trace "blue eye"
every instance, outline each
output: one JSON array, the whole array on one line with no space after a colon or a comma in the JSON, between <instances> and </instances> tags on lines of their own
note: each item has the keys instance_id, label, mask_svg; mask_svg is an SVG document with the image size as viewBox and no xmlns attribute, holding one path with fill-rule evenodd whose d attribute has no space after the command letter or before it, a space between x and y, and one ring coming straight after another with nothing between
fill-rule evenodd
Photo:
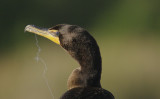
<instances>
[{"instance_id":1,"label":"blue eye","mask_svg":"<svg viewBox=\"0 0 160 99\"><path fill-rule=\"evenodd\" d=\"M59 32L56 32L56 35L59 36Z\"/></svg>"}]
</instances>

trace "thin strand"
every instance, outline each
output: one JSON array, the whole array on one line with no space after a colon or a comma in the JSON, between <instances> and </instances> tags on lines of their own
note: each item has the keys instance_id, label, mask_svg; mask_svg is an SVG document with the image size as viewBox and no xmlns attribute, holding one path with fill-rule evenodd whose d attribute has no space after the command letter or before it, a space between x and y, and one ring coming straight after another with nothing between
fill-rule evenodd
<instances>
[{"instance_id":1,"label":"thin strand","mask_svg":"<svg viewBox=\"0 0 160 99\"><path fill-rule=\"evenodd\" d=\"M36 57L35 58L38 63L40 61L44 66L44 70L42 75L45 82L47 86L52 97L52 99L54 99L53 93L50 86L48 82L48 80L46 76L47 68L47 66L45 62L40 56L41 49L38 43L39 43L38 40L37 35L36 37L36 33L35 35L36 45L38 49L37 54L36 52Z\"/></svg>"}]
</instances>

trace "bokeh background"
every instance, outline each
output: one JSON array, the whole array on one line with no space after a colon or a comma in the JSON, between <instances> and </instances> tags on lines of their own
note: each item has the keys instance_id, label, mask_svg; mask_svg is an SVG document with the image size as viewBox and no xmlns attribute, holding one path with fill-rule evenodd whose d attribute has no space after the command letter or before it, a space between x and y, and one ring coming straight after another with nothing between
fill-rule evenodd
<instances>
[{"instance_id":1,"label":"bokeh background","mask_svg":"<svg viewBox=\"0 0 160 99\"><path fill-rule=\"evenodd\" d=\"M44 65L42 63L35 60L36 54L38 50L36 43L35 37L32 33L24 32L25 25L32 24L44 27L51 27L54 25L61 23L75 24L85 28L94 36L98 43L101 51L103 62L103 70L101 82L103 87L113 93L116 99L160 99L160 0L1 0L0 7L0 99L52 99L51 95L43 78ZM41 48L40 57L43 58L47 65L48 69L46 76L54 96L57 99L68 89L66 84L68 77L73 69L78 67L80 65L66 53L61 47L42 37L38 36L39 45Z\"/></svg>"}]
</instances>

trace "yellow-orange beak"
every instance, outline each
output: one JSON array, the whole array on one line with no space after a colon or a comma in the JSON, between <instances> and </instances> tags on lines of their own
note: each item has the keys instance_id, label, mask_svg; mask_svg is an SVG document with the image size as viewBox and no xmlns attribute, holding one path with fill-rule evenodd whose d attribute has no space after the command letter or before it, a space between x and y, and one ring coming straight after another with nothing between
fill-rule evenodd
<instances>
[{"instance_id":1,"label":"yellow-orange beak","mask_svg":"<svg viewBox=\"0 0 160 99\"><path fill-rule=\"evenodd\" d=\"M44 37L49 39L59 45L60 45L59 36L58 37L59 33L58 30L51 30L43 28L38 27L33 25L28 25L25 27L25 31L31 32Z\"/></svg>"}]
</instances>

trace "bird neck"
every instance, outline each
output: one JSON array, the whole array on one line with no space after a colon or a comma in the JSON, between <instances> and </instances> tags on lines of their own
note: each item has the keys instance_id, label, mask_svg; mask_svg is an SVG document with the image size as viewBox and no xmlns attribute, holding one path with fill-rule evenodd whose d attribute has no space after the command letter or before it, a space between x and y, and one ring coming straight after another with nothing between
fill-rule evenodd
<instances>
[{"instance_id":1,"label":"bird neck","mask_svg":"<svg viewBox=\"0 0 160 99\"><path fill-rule=\"evenodd\" d=\"M87 55L86 53L86 58L84 60L80 61L79 60L81 70L80 68L80 70L82 74L81 76L82 76L84 82L84 86L97 87L101 87L100 83L101 75L101 68L102 70L101 62L101 58L99 51L98 52L99 54L95 53L97 54L93 54Z\"/></svg>"},{"instance_id":2,"label":"bird neck","mask_svg":"<svg viewBox=\"0 0 160 99\"><path fill-rule=\"evenodd\" d=\"M74 58L79 62L80 66L80 67L74 70L73 71L70 76L68 80L68 85L69 89L77 87L101 87L100 81L101 77L101 68L102 70L101 63L101 57L98 46L97 48L93 47L95 48L91 50L80 50ZM79 52L82 51L84 52Z\"/></svg>"}]
</instances>

